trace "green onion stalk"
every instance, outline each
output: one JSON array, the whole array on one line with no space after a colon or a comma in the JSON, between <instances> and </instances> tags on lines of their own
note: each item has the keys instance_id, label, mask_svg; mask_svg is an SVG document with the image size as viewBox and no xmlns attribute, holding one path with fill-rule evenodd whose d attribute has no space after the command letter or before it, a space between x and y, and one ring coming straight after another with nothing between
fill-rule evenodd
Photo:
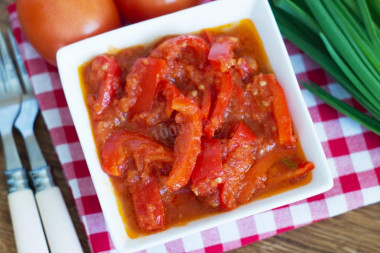
<instances>
[{"instance_id":1,"label":"green onion stalk","mask_svg":"<svg viewBox=\"0 0 380 253\"><path fill-rule=\"evenodd\" d=\"M368 113L364 113L335 97L311 81L300 83L309 91L340 112L355 120L375 133L380 136L380 4L380 0L269 0L280 30L283 35L313 59L333 77L352 97L366 109Z\"/></svg>"}]
</instances>

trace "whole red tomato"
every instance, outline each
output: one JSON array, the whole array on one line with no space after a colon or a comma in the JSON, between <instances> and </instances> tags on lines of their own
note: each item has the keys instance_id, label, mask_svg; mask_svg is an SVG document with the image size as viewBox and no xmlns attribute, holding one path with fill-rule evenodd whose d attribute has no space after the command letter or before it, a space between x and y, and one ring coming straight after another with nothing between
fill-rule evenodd
<instances>
[{"instance_id":1,"label":"whole red tomato","mask_svg":"<svg viewBox=\"0 0 380 253\"><path fill-rule=\"evenodd\" d=\"M173 12L190 7L194 6L200 3L200 0L115 0L118 7L121 12L128 21L132 23L152 18Z\"/></svg>"},{"instance_id":2,"label":"whole red tomato","mask_svg":"<svg viewBox=\"0 0 380 253\"><path fill-rule=\"evenodd\" d=\"M64 46L88 37L98 34L120 27L120 17L116 6L112 0L17 0L17 10L22 29L26 36L39 54L51 64L56 65L56 53L58 49Z\"/></svg>"}]
</instances>

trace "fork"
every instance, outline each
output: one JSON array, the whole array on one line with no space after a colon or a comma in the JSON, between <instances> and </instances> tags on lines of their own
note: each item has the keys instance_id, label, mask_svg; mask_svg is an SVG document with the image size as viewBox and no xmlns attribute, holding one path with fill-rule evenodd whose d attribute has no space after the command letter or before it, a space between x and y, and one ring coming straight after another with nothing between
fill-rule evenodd
<instances>
[{"instance_id":1,"label":"fork","mask_svg":"<svg viewBox=\"0 0 380 253\"><path fill-rule=\"evenodd\" d=\"M53 252L71 252L69 253L83 252L81 246L71 219L60 190L54 183L50 167L47 164L43 156L34 133L34 123L39 110L38 104L30 84L30 80L24 66L23 61L12 33L8 28L8 35L22 81L24 89L20 112L15 122L15 126L23 136L32 170L29 173L36 191L35 196L43 224L50 249Z\"/></svg>"},{"instance_id":2,"label":"fork","mask_svg":"<svg viewBox=\"0 0 380 253\"><path fill-rule=\"evenodd\" d=\"M9 205L16 243L17 250L21 253L27 253L40 252L42 253L49 252L33 193L28 184L28 180L26 175L26 171L22 166L13 137L12 132L13 125L20 108L21 91L19 81L16 73L13 68L11 59L7 50L5 41L2 33L0 31L0 120L0 132L2 139L6 164L6 170L4 173L6 177L9 191L8 198Z\"/></svg>"}]
</instances>

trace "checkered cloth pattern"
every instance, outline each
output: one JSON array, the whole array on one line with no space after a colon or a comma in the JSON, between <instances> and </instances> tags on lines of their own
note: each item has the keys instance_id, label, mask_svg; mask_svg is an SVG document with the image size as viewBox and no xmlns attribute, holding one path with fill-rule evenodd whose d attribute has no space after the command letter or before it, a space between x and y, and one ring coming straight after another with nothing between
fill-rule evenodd
<instances>
[{"instance_id":1,"label":"checkered cloth pattern","mask_svg":"<svg viewBox=\"0 0 380 253\"><path fill-rule=\"evenodd\" d=\"M304 89L301 90L307 105L326 155L334 180L334 187L329 191L311 198L232 222L151 248L141 252L221 252L231 250L319 220L335 216L356 208L378 202L380 198L380 137L374 134L354 121L336 111ZM15 6L13 3L8 9L14 33L24 59L44 119L49 130L56 151L69 185L90 246L93 252L116 252L108 232L103 215L78 139L62 89L57 69L47 64L35 51L21 32ZM317 83L342 100L351 104L357 108L362 109L330 76L306 55L289 42L285 41L295 72L299 80L311 80Z\"/></svg>"}]
</instances>

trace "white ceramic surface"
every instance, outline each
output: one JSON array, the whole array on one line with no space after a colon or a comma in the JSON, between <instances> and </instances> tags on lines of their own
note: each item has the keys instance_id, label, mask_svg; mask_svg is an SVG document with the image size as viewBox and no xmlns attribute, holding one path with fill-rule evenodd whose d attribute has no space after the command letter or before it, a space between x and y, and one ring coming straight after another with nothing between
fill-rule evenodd
<instances>
[{"instance_id":1,"label":"white ceramic surface","mask_svg":"<svg viewBox=\"0 0 380 253\"><path fill-rule=\"evenodd\" d=\"M122 28L72 44L59 50L57 57L59 71L65 94L93 181L109 230L115 246L120 252L133 252L172 240L231 221L307 198L326 191L331 188L333 183L321 145L314 129L313 124L303 99L287 52L269 5L266 0L225 0L213 2L175 13ZM83 98L78 75L78 66L97 55L107 52L110 47L123 48L139 44L145 44L165 35L190 33L204 28L222 25L241 20L247 18L252 19L260 35L273 70L285 91L291 116L301 141L306 157L316 165L311 182L302 187L242 206L235 210L194 221L182 227L174 227L165 231L136 239L130 239L127 235L117 207L116 201L109 178L101 169L96 152L87 111Z\"/></svg>"}]
</instances>

